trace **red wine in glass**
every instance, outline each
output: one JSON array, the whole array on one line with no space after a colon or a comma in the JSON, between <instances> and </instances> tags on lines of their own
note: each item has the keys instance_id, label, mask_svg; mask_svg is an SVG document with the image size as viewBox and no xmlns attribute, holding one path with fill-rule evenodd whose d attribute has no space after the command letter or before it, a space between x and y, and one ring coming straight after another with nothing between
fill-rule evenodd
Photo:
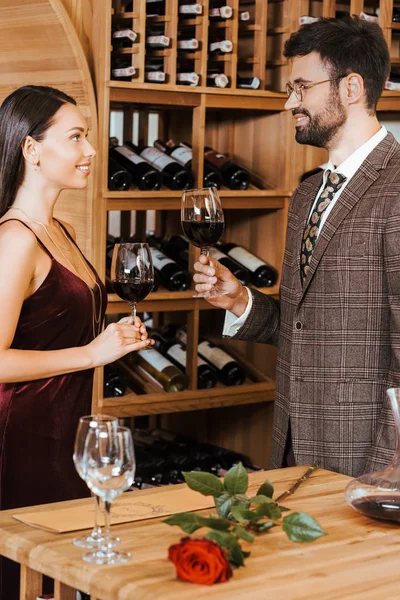
<instances>
[{"instance_id":1,"label":"red wine in glass","mask_svg":"<svg viewBox=\"0 0 400 600\"><path fill-rule=\"evenodd\" d=\"M216 243L220 238L224 230L224 216L220 199L216 188L210 187L184 191L182 196L181 219L182 228L186 238L195 246L200 248L202 254L208 257L210 246ZM202 297L223 295L227 293L218 288L218 283L216 283L211 290L203 293L196 293L193 297ZM209 264L212 265L212 261L209 258Z\"/></svg>"},{"instance_id":2,"label":"red wine in glass","mask_svg":"<svg viewBox=\"0 0 400 600\"><path fill-rule=\"evenodd\" d=\"M122 243L114 245L114 248L111 269L111 278L114 291L120 298L126 301L130 304L132 312L132 316L136 318L136 310L137 304L143 300L150 292L154 283L154 272L152 258L150 249L147 243Z\"/></svg>"}]
</instances>

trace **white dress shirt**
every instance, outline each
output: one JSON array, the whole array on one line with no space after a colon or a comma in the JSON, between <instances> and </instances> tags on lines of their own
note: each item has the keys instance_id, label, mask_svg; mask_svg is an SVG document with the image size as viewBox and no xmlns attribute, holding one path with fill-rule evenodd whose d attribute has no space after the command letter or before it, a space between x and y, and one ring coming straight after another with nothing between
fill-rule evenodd
<instances>
[{"instance_id":1,"label":"white dress shirt","mask_svg":"<svg viewBox=\"0 0 400 600\"><path fill-rule=\"evenodd\" d=\"M324 171L322 183L310 211L310 216L317 203L320 195L325 186L328 175L327 171L334 172L339 172L347 178L342 186L336 193L334 197L324 212L319 225L318 235L322 228L329 214L343 191L356 172L367 157L386 136L388 132L383 125L380 130L348 157L342 164L335 168L331 160L329 160ZM246 309L242 316L238 318L232 313L226 310L223 332L223 337L230 337L238 333L239 329L245 322L252 308L252 296L249 289L246 287L249 299Z\"/></svg>"}]
</instances>

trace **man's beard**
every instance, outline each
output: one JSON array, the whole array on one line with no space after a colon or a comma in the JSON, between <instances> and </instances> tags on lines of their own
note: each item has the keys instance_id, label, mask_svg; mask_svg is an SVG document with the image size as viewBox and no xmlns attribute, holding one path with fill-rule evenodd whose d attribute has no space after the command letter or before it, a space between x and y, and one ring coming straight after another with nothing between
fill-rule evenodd
<instances>
[{"instance_id":1,"label":"man's beard","mask_svg":"<svg viewBox=\"0 0 400 600\"><path fill-rule=\"evenodd\" d=\"M293 109L292 114L303 114L309 118L308 124L296 128L295 140L301 144L306 144L317 147L327 148L330 142L334 137L346 121L347 117L344 107L340 99L337 89L335 94L333 91L326 107L318 114L312 117L310 113L305 108Z\"/></svg>"}]
</instances>

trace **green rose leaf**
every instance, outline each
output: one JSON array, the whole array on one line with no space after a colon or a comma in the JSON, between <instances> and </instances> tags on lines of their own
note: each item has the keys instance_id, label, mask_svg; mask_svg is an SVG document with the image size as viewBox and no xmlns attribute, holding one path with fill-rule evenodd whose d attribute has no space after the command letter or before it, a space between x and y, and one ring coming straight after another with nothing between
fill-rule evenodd
<instances>
[{"instance_id":1,"label":"green rose leaf","mask_svg":"<svg viewBox=\"0 0 400 600\"><path fill-rule=\"evenodd\" d=\"M229 520L225 519L213 518L212 517L206 518L196 514L197 518L197 522L202 526L211 528L216 530L225 531L229 530L231 524Z\"/></svg>"},{"instance_id":2,"label":"green rose leaf","mask_svg":"<svg viewBox=\"0 0 400 600\"><path fill-rule=\"evenodd\" d=\"M270 521L259 524L256 525L256 526L259 533L262 533L275 526L277 525L274 522Z\"/></svg>"},{"instance_id":3,"label":"green rose leaf","mask_svg":"<svg viewBox=\"0 0 400 600\"><path fill-rule=\"evenodd\" d=\"M266 480L261 486L257 492L257 495L262 495L271 498L273 497L274 489L273 485L272 484L269 480Z\"/></svg>"},{"instance_id":4,"label":"green rose leaf","mask_svg":"<svg viewBox=\"0 0 400 600\"><path fill-rule=\"evenodd\" d=\"M298 542L307 542L312 541L326 534L326 533L315 519L306 513L295 512L285 517L282 522L283 529L291 541Z\"/></svg>"},{"instance_id":5,"label":"green rose leaf","mask_svg":"<svg viewBox=\"0 0 400 600\"><path fill-rule=\"evenodd\" d=\"M236 568L243 565L244 561L245 553L242 550L240 545L235 537L231 534L223 532L215 531L211 531L206 534L207 538L212 540L219 544L220 546L228 549L228 560L232 567ZM246 554L248 557L248 552Z\"/></svg>"},{"instance_id":6,"label":"green rose leaf","mask_svg":"<svg viewBox=\"0 0 400 600\"><path fill-rule=\"evenodd\" d=\"M215 497L215 504L218 515L222 518L227 518L231 511L232 501L232 497L229 493L224 493Z\"/></svg>"},{"instance_id":7,"label":"green rose leaf","mask_svg":"<svg viewBox=\"0 0 400 600\"><path fill-rule=\"evenodd\" d=\"M198 516L194 513L189 512L177 513L179 514L172 515L163 521L165 523L172 526L175 525L179 526L184 532L190 534L194 532L198 529L204 525L199 524L198 520Z\"/></svg>"},{"instance_id":8,"label":"green rose leaf","mask_svg":"<svg viewBox=\"0 0 400 600\"><path fill-rule=\"evenodd\" d=\"M248 474L246 470L243 466L241 462L233 466L227 473L224 478L224 486L227 491L232 495L237 494L243 494L247 491L248 485Z\"/></svg>"},{"instance_id":9,"label":"green rose leaf","mask_svg":"<svg viewBox=\"0 0 400 600\"><path fill-rule=\"evenodd\" d=\"M244 566L244 555L242 550L239 544L238 545L230 549L229 553L228 554L228 560L232 567L235 568L237 567Z\"/></svg>"},{"instance_id":10,"label":"green rose leaf","mask_svg":"<svg viewBox=\"0 0 400 600\"><path fill-rule=\"evenodd\" d=\"M232 516L240 523L246 524L251 521L256 521L262 518L263 515L258 514L258 512L252 511L245 507L239 504L232 506L231 511Z\"/></svg>"},{"instance_id":11,"label":"green rose leaf","mask_svg":"<svg viewBox=\"0 0 400 600\"><path fill-rule=\"evenodd\" d=\"M203 472L192 471L190 472L182 472L183 475L188 487L200 493L205 496L217 496L221 494L224 490L223 485L220 479L216 476L212 474Z\"/></svg>"},{"instance_id":12,"label":"green rose leaf","mask_svg":"<svg viewBox=\"0 0 400 600\"><path fill-rule=\"evenodd\" d=\"M250 499L250 503L253 504L262 504L275 503L271 498L266 496L257 494L258 495L251 498Z\"/></svg>"},{"instance_id":13,"label":"green rose leaf","mask_svg":"<svg viewBox=\"0 0 400 600\"><path fill-rule=\"evenodd\" d=\"M239 526L236 526L233 532L238 538L242 539L251 543L254 541L254 536Z\"/></svg>"},{"instance_id":14,"label":"green rose leaf","mask_svg":"<svg viewBox=\"0 0 400 600\"><path fill-rule=\"evenodd\" d=\"M279 507L281 511L282 512L286 512L292 510L292 509L285 507L281 505L279 505Z\"/></svg>"},{"instance_id":15,"label":"green rose leaf","mask_svg":"<svg viewBox=\"0 0 400 600\"><path fill-rule=\"evenodd\" d=\"M266 516L274 520L278 520L281 516L281 512L280 508L277 504L273 502L272 503L268 503L260 504L255 511L257 515L262 516Z\"/></svg>"}]
</instances>

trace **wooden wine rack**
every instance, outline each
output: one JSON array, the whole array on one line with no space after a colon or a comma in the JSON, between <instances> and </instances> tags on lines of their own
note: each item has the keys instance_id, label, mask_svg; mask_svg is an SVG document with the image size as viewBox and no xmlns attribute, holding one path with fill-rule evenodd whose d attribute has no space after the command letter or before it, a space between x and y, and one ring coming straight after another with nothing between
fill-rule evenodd
<instances>
[{"instance_id":1,"label":"wooden wine rack","mask_svg":"<svg viewBox=\"0 0 400 600\"><path fill-rule=\"evenodd\" d=\"M167 0L167 15L152 19L165 24L165 32L172 39L171 47L160 53L168 79L167 84L151 84L144 81L146 14L146 0L135 0L133 13L124 15L126 25L138 33L138 43L122 52L130 56L139 76L130 83L110 80L112 44L111 31L123 12L121 3L103 0L0 0L2 34L10 41L1 45L0 90L2 98L18 86L31 83L41 83L58 87L78 98L80 107L91 122L92 133L99 141L92 186L85 192L69 192L62 204L62 217L76 227L80 244L103 276L107 220L109 211L135 212L138 231L144 231L146 211L155 209L157 226L171 233L179 233L180 192L163 189L157 192L109 192L107 186L107 161L110 110L123 111L125 135L129 138L134 112L140 115L141 142L146 142L148 114L155 112L159 115L160 136L192 141L194 154L193 165L197 186L202 186L203 172L202 149L205 143L232 156L253 173L253 183L248 191L234 191L223 188L220 193L227 220L226 240L240 243L280 270L283 256L287 208L301 173L326 160L325 151L296 145L291 114L284 113L285 95L281 92L290 72L281 52L285 41L297 27L300 15L333 16L336 10L346 10L352 14L380 6L379 19L390 48L394 68L400 63L398 45L400 26L392 21L393 0L354 0L343 2L328 0L226 0L233 9L233 20L211 25L213 30L224 30L233 43L233 53L216 61L230 79L230 87L223 89L207 87L209 21L207 0L200 0L204 14L191 22L202 45L194 54L193 70L200 75L200 86L176 85L178 13L178 0ZM102 399L102 370L96 378L93 408L123 417L143 415L162 415L162 424L243 452L260 465L267 466L274 392L275 350L267 346L225 340L223 344L249 366L250 379L237 388L217 387L210 390L196 390L196 349L200 329L218 339L221 331L221 314L204 301L192 298L192 291L176 293L160 290L148 297L139 308L156 314L186 319L188 327L188 370L192 382L189 390L175 394L157 393L149 385L147 394L130 393L118 399ZM380 110L387 112L400 110L400 92L385 92L378 106ZM260 90L246 90L235 87L237 72L261 79ZM128 306L110 294L108 311L110 315L127 312ZM97 94L98 124L94 116L92 85L84 54L90 67ZM40 30L32 47L31 27L40 15ZM240 22L238 16L242 10L250 10L251 21ZM277 297L280 283L262 291ZM191 263L197 254L191 249Z\"/></svg>"}]
</instances>

